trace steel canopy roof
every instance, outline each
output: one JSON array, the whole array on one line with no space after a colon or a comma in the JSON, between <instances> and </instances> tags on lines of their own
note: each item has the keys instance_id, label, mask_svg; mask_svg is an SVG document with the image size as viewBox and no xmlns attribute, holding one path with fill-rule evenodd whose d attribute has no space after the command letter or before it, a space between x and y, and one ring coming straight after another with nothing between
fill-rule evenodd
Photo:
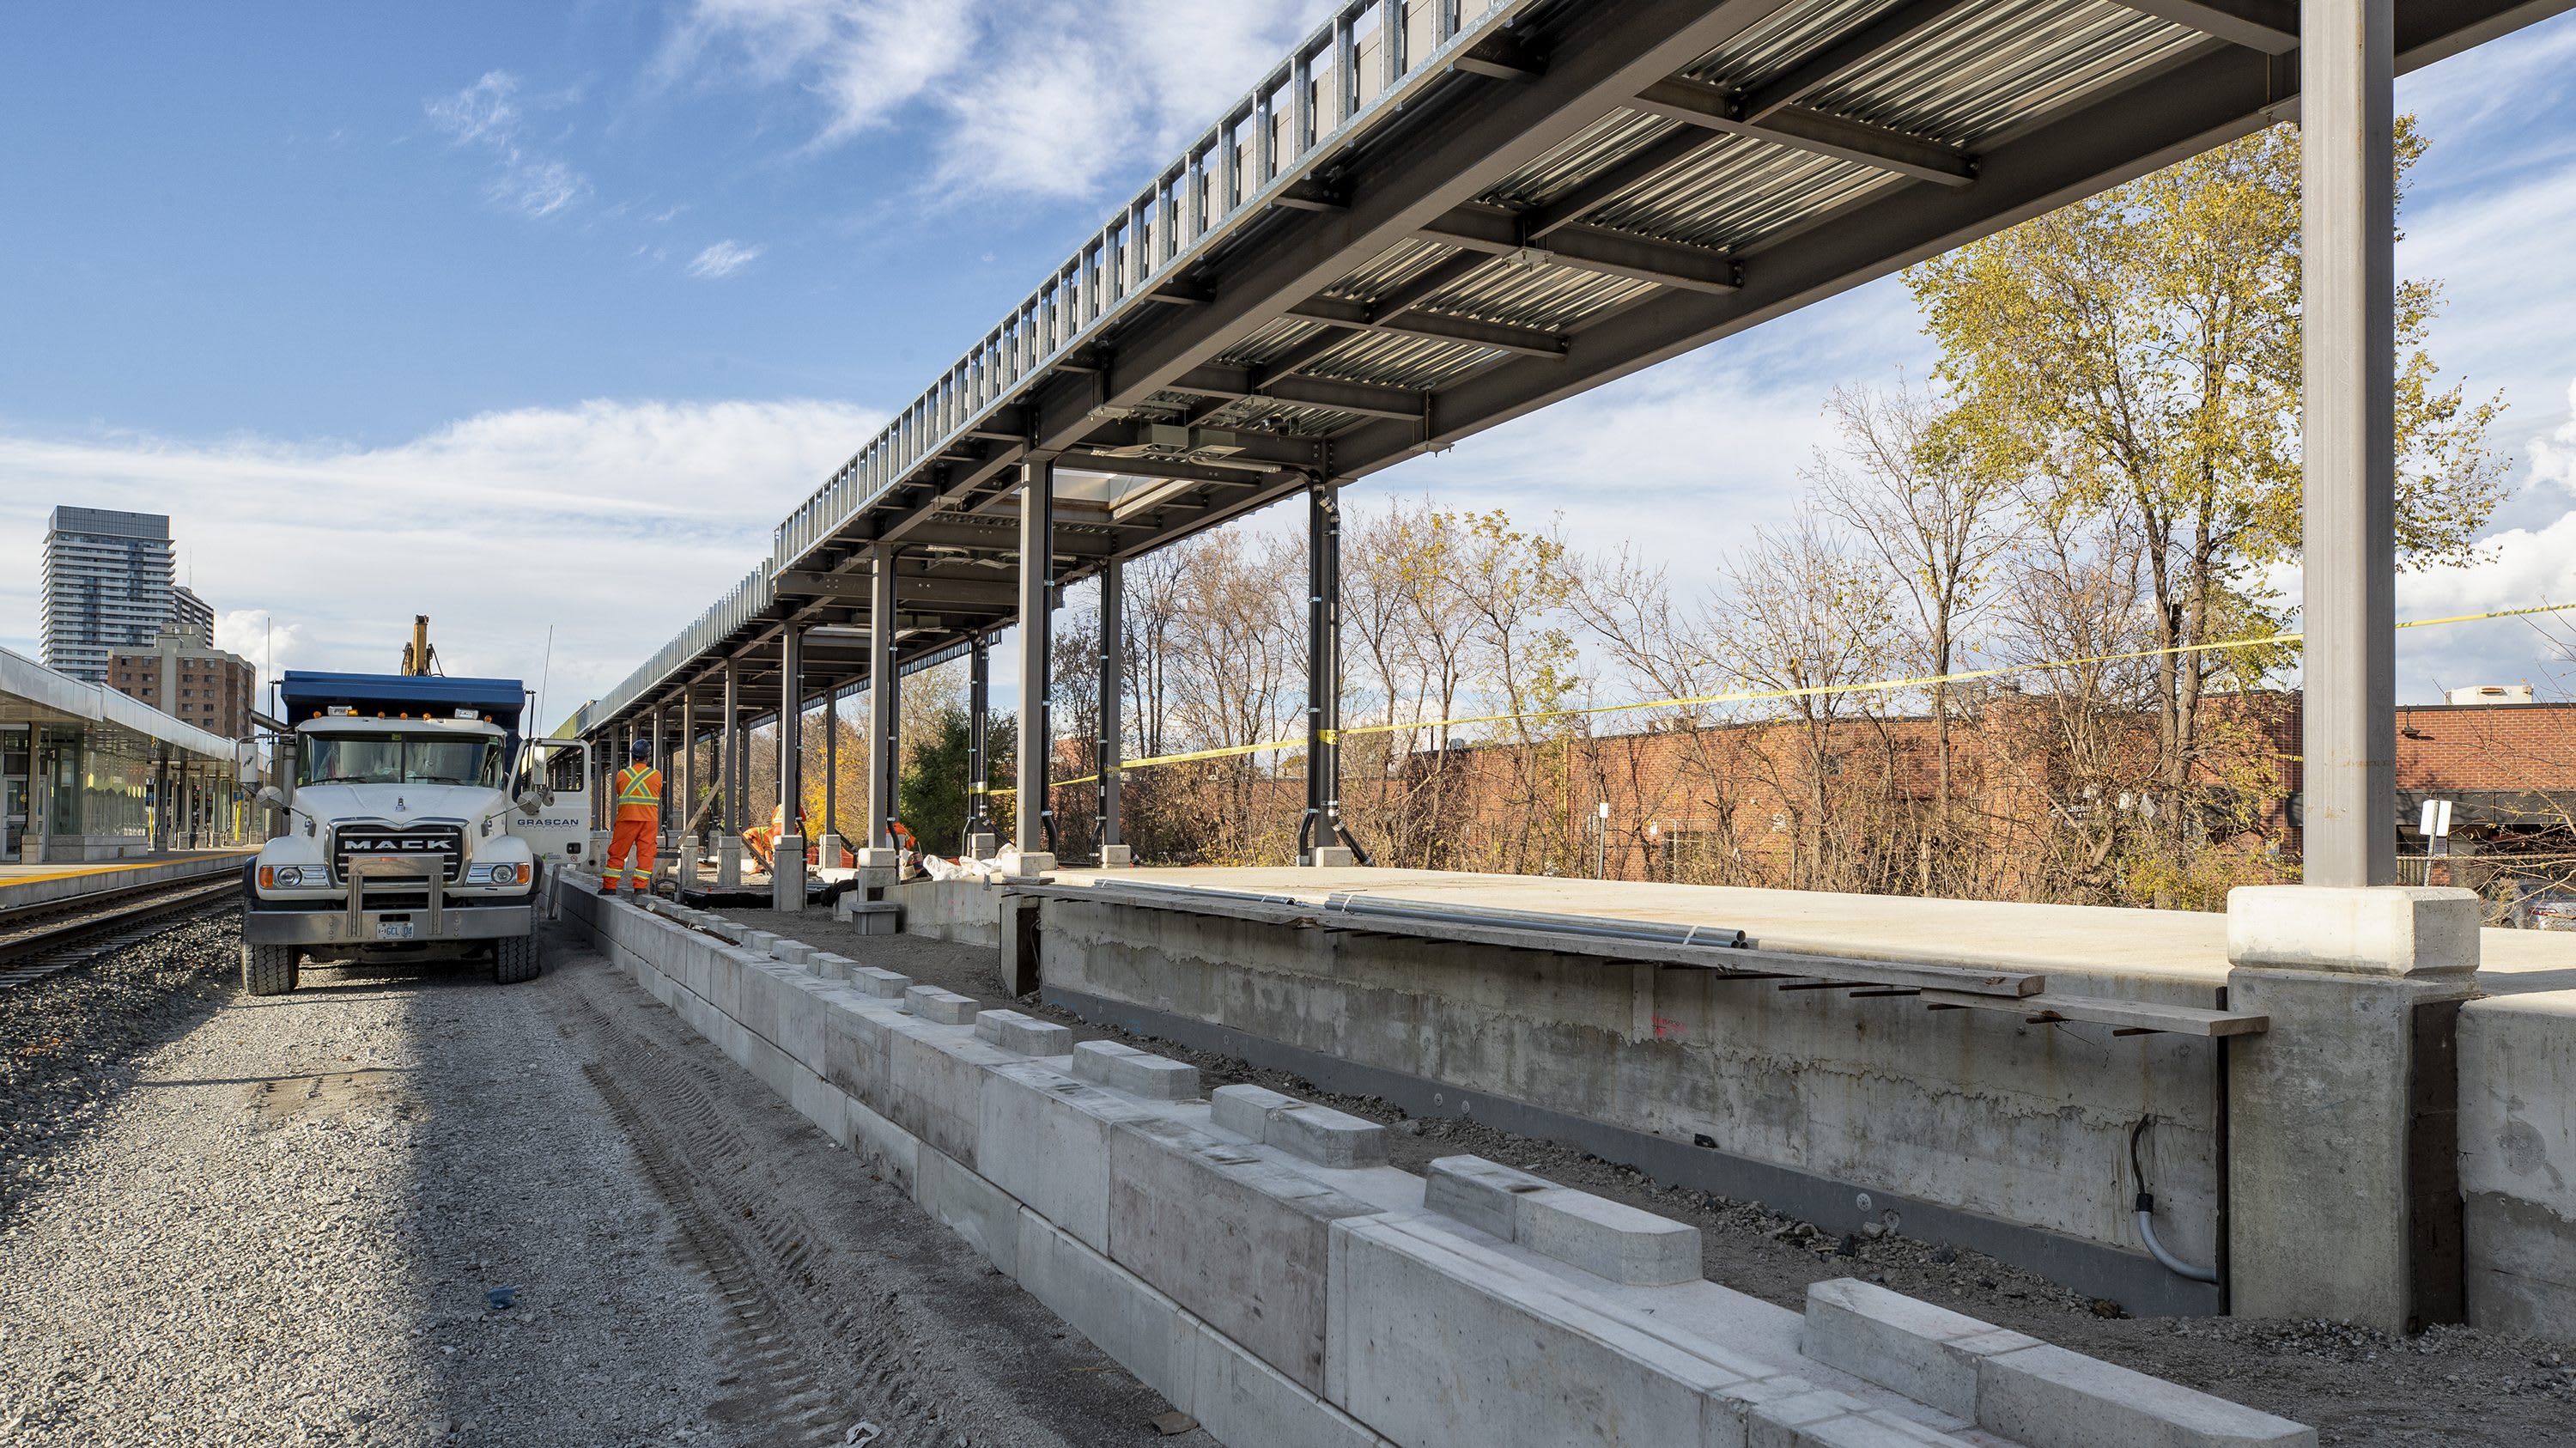
<instances>
[{"instance_id":1,"label":"steel canopy roof","mask_svg":"<svg viewBox=\"0 0 2576 1448\"><path fill-rule=\"evenodd\" d=\"M1475 0L1358 0L1319 28L776 528L769 558L579 718L585 734L638 715L740 658L748 709L778 708L777 661L746 654L791 621L808 627L807 670L836 689L865 675L870 550L901 548L897 657L909 671L1013 621L1019 465L1057 462L1056 578L1076 579L1324 481L1357 479L2294 115L2298 84L2294 0ZM2576 0L2396 0L2398 69L2413 69L2560 12Z\"/></svg>"}]
</instances>

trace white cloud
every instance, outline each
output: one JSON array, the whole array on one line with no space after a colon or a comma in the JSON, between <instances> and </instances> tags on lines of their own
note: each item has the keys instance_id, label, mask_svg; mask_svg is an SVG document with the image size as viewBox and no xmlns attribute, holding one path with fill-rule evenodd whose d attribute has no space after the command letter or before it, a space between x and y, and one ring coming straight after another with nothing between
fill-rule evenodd
<instances>
[{"instance_id":1,"label":"white cloud","mask_svg":"<svg viewBox=\"0 0 2576 1448\"><path fill-rule=\"evenodd\" d=\"M431 614L434 640L452 672L539 679L549 625L555 626L547 724L615 683L767 555L773 525L883 422L880 414L838 403L783 401L686 404L588 402L576 407L487 413L381 448L256 438L192 441L133 435L69 439L0 435L0 558L34 559L50 505L72 503L170 513L174 535L192 554L196 588L218 607L221 641L257 660L266 616L274 615L280 666L391 670L415 613ZM0 569L0 642L32 655L37 602L34 568Z\"/></svg>"},{"instance_id":2,"label":"white cloud","mask_svg":"<svg viewBox=\"0 0 2576 1448\"><path fill-rule=\"evenodd\" d=\"M762 245L741 245L727 238L706 247L689 263L688 270L692 276L710 279L718 279L729 276L747 266L766 250Z\"/></svg>"},{"instance_id":3,"label":"white cloud","mask_svg":"<svg viewBox=\"0 0 2576 1448\"><path fill-rule=\"evenodd\" d=\"M487 193L496 202L536 220L551 216L585 198L592 189L587 178L563 161L534 152L523 139L524 115L518 102L519 78L495 69L459 92L424 103L430 123L449 136L453 145L488 149L501 167Z\"/></svg>"},{"instance_id":4,"label":"white cloud","mask_svg":"<svg viewBox=\"0 0 2576 1448\"><path fill-rule=\"evenodd\" d=\"M1326 11L1325 0L1272 5L1206 5L1203 0L702 0L696 0L663 52L658 69L666 81L697 73L760 86L799 85L822 110L809 144L826 147L905 120L910 109L926 109L938 131L928 188L940 196L1090 197L1110 182L1161 160L1210 123Z\"/></svg>"},{"instance_id":5,"label":"white cloud","mask_svg":"<svg viewBox=\"0 0 2576 1448\"><path fill-rule=\"evenodd\" d=\"M2568 417L2547 433L2535 436L2530 440L2528 460L2532 479L2536 482L2552 482L2576 495L2576 381L2571 381L2567 393Z\"/></svg>"}]
</instances>

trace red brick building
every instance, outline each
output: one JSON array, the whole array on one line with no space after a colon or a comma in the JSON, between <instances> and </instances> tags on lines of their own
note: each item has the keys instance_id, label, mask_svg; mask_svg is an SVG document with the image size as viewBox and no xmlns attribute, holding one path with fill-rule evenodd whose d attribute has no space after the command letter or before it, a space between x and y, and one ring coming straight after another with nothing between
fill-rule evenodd
<instances>
[{"instance_id":1,"label":"red brick building","mask_svg":"<svg viewBox=\"0 0 2576 1448\"><path fill-rule=\"evenodd\" d=\"M107 662L107 684L112 688L176 718L218 734L237 739L249 737L256 696L255 672L247 659L216 649L204 635L191 630L163 629L150 651L112 653Z\"/></svg>"}]
</instances>

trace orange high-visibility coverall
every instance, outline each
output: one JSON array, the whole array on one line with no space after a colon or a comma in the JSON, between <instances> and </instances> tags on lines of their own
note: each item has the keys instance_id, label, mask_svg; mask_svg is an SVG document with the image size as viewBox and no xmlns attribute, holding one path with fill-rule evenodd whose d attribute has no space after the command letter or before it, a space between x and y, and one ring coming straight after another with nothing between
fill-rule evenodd
<instances>
[{"instance_id":1,"label":"orange high-visibility coverall","mask_svg":"<svg viewBox=\"0 0 2576 1448\"><path fill-rule=\"evenodd\" d=\"M765 826L755 826L742 832L741 837L761 868L775 871L774 854L776 841L787 832L784 803L774 806L770 823ZM809 844L806 853L809 866L819 857L817 848ZM805 818L800 809L799 822L804 824Z\"/></svg>"},{"instance_id":2,"label":"orange high-visibility coverall","mask_svg":"<svg viewBox=\"0 0 2576 1448\"><path fill-rule=\"evenodd\" d=\"M636 763L618 771L613 780L615 815L609 847L602 874L604 886L612 893L629 880L635 893L648 892L658 852L658 817L663 784L661 774L647 763ZM623 867L631 852L637 862L631 870Z\"/></svg>"}]
</instances>

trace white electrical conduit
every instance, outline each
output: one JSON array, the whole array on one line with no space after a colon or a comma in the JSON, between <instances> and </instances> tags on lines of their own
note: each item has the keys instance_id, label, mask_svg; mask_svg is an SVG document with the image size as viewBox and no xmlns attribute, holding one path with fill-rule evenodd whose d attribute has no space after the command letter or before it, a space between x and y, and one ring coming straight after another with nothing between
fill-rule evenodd
<instances>
[{"instance_id":1,"label":"white electrical conduit","mask_svg":"<svg viewBox=\"0 0 2576 1448\"><path fill-rule=\"evenodd\" d=\"M2219 1279L2215 1267L2198 1267L2186 1263L2171 1254L2157 1238L2153 1220L2154 1198L2147 1189L2139 1152L2139 1139L2149 1124L2150 1118L2142 1118L2132 1129L2130 1142L2133 1176L2139 1187L2135 1202L2136 1222L2143 1242L2155 1260L2167 1270L2188 1280L2213 1283Z\"/></svg>"}]
</instances>

